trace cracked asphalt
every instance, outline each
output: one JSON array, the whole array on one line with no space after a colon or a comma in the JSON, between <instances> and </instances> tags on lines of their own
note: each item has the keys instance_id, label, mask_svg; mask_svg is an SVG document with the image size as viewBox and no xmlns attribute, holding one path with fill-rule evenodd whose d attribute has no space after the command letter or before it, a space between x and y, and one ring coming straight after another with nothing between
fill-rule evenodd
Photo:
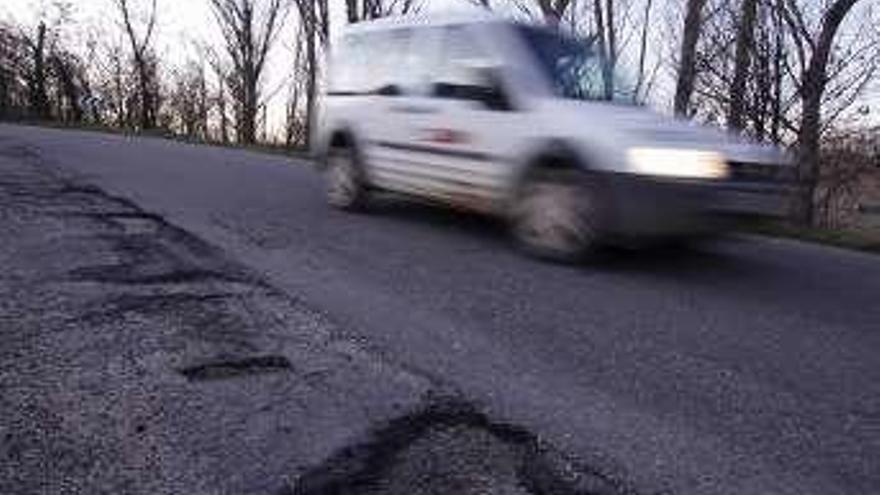
<instances>
[{"instance_id":1,"label":"cracked asphalt","mask_svg":"<svg viewBox=\"0 0 880 495\"><path fill-rule=\"evenodd\" d=\"M543 263L513 253L499 223L387 197L367 215L346 215L323 206L318 178L308 164L282 157L148 139L0 125L0 493L720 493L873 494L880 488L880 257L787 241L742 236L686 250L611 254L598 265L574 268Z\"/></svg>"}]
</instances>

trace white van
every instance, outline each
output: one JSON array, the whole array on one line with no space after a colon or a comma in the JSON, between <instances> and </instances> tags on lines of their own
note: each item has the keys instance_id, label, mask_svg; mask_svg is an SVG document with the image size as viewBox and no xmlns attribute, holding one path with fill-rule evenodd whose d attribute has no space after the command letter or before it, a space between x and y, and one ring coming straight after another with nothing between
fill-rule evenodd
<instances>
[{"instance_id":1,"label":"white van","mask_svg":"<svg viewBox=\"0 0 880 495\"><path fill-rule=\"evenodd\" d=\"M692 234L716 225L711 219L730 214L779 215L785 211L784 194L794 178L793 166L777 148L752 144L721 131L660 115L636 104L626 81L616 74L607 88L602 75L602 64L587 41L566 37L548 28L521 24L491 16L474 14L465 17L387 19L353 25L334 43L329 80L317 129L316 150L326 181L328 203L343 209L360 209L374 191L390 191L432 199L451 206L484 212L508 218L515 238L530 252L559 259L576 259L602 244L620 239Z\"/></svg>"}]
</instances>

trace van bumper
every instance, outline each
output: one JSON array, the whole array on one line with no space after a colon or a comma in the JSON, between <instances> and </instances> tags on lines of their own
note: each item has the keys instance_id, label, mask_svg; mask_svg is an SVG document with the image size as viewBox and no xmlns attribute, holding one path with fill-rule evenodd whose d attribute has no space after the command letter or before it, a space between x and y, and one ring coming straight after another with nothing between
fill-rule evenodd
<instances>
[{"instance_id":1,"label":"van bumper","mask_svg":"<svg viewBox=\"0 0 880 495\"><path fill-rule=\"evenodd\" d=\"M628 174L609 174L605 183L610 205L608 228L610 234L630 237L635 236L642 237L697 234L718 232L729 228L735 219L745 217L783 218L789 215L790 198L796 190L793 184L777 182L667 180Z\"/></svg>"}]
</instances>

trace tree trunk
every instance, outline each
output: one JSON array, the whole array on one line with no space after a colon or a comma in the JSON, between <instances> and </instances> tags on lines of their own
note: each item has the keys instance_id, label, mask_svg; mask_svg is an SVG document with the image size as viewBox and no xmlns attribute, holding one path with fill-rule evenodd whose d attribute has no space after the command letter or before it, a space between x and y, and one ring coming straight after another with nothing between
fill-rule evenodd
<instances>
[{"instance_id":1,"label":"tree trunk","mask_svg":"<svg viewBox=\"0 0 880 495\"><path fill-rule=\"evenodd\" d=\"M238 142L249 145L256 143L256 120L258 107L257 96L257 83L256 79L252 74L248 74L245 78L244 99L243 97L240 119L238 123Z\"/></svg>"},{"instance_id":2,"label":"tree trunk","mask_svg":"<svg viewBox=\"0 0 880 495\"><path fill-rule=\"evenodd\" d=\"M783 73L783 62L786 55L784 50L783 25L782 15L776 7L772 11L773 15L774 37L773 72L773 87L771 133L771 139L774 144L779 144L781 140L782 114L782 95Z\"/></svg>"},{"instance_id":3,"label":"tree trunk","mask_svg":"<svg viewBox=\"0 0 880 495\"><path fill-rule=\"evenodd\" d=\"M734 75L730 90L730 96L731 100L728 117L728 124L731 129L739 130L743 129L743 120L745 101L746 85L751 63L751 54L754 44L754 27L757 11L758 0L742 0L742 12L738 27L735 50Z\"/></svg>"},{"instance_id":4,"label":"tree trunk","mask_svg":"<svg viewBox=\"0 0 880 495\"><path fill-rule=\"evenodd\" d=\"M346 11L348 23L352 24L359 21L359 15L357 7L357 0L346 0Z\"/></svg>"},{"instance_id":5,"label":"tree trunk","mask_svg":"<svg viewBox=\"0 0 880 495\"><path fill-rule=\"evenodd\" d=\"M614 93L614 68L616 64L616 32L614 24L614 0L605 0L604 11L601 0L594 0L593 8L596 27L596 33L599 45L599 56L601 65L603 82L603 92L605 100L612 100Z\"/></svg>"},{"instance_id":6,"label":"tree trunk","mask_svg":"<svg viewBox=\"0 0 880 495\"><path fill-rule=\"evenodd\" d=\"M8 76L3 67L0 67L0 119L3 119L7 117L9 112L9 91Z\"/></svg>"},{"instance_id":7,"label":"tree trunk","mask_svg":"<svg viewBox=\"0 0 880 495\"><path fill-rule=\"evenodd\" d=\"M39 119L49 119L49 111L48 98L46 90L45 49L46 28L45 24L41 22L38 27L37 34L37 39L34 48L33 61L34 65L30 80L30 103L33 114Z\"/></svg>"},{"instance_id":8,"label":"tree trunk","mask_svg":"<svg viewBox=\"0 0 880 495\"><path fill-rule=\"evenodd\" d=\"M156 125L156 108L157 104L151 91L151 85L156 77L156 61L149 50L150 42L156 19L156 0L153 1L145 33L142 40L138 39L132 24L127 0L117 0L117 7L119 8L132 51L138 80L138 93L137 97L138 111L138 123L141 130L153 129Z\"/></svg>"},{"instance_id":9,"label":"tree trunk","mask_svg":"<svg viewBox=\"0 0 880 495\"><path fill-rule=\"evenodd\" d=\"M647 51L648 35L653 0L646 0L644 16L640 38L640 42L638 64L638 72L637 76L636 87L633 93L633 101L639 101L641 92L645 81L645 67Z\"/></svg>"},{"instance_id":10,"label":"tree trunk","mask_svg":"<svg viewBox=\"0 0 880 495\"><path fill-rule=\"evenodd\" d=\"M62 120L68 122L80 122L83 117L83 111L80 104L80 91L75 80L74 69L71 63L63 59L63 55L52 56L58 81L63 98L59 98L59 115ZM65 99L67 103L68 111L63 111L63 103Z\"/></svg>"},{"instance_id":11,"label":"tree trunk","mask_svg":"<svg viewBox=\"0 0 880 495\"><path fill-rule=\"evenodd\" d=\"M767 8L759 5L755 22L754 57L753 65L755 74L753 88L757 100L751 105L746 105L750 110L755 136L758 141L764 141L767 137L770 119L770 111L773 95L773 85L771 65L773 45L770 36L769 26L770 26L769 12Z\"/></svg>"},{"instance_id":12,"label":"tree trunk","mask_svg":"<svg viewBox=\"0 0 880 495\"><path fill-rule=\"evenodd\" d=\"M606 55L606 64L604 72L604 76L606 88L606 95L609 100L613 97L614 91L614 74L617 62L617 33L615 21L615 9L614 0L606 0L606 30L607 34Z\"/></svg>"},{"instance_id":13,"label":"tree trunk","mask_svg":"<svg viewBox=\"0 0 880 495\"><path fill-rule=\"evenodd\" d=\"M9 107L11 106L10 97L12 70L6 66L10 59L11 51L8 46L9 42L5 33L0 32L0 63L0 91L0 119L7 118L9 111Z\"/></svg>"},{"instance_id":14,"label":"tree trunk","mask_svg":"<svg viewBox=\"0 0 880 495\"><path fill-rule=\"evenodd\" d=\"M316 29L315 20L314 4L310 0L308 3L310 7L307 10L307 16L309 20L304 30L306 37L307 74L306 99L306 130L304 138L304 145L307 150L311 150L313 143L313 131L315 127L316 121L317 77L317 59L315 33Z\"/></svg>"},{"instance_id":15,"label":"tree trunk","mask_svg":"<svg viewBox=\"0 0 880 495\"><path fill-rule=\"evenodd\" d=\"M798 175L804 187L803 210L804 222L811 226L815 220L814 197L818 182L820 143L821 109L821 100L825 84L823 71L820 78L812 76L803 81L802 96L802 112L798 140Z\"/></svg>"},{"instance_id":16,"label":"tree trunk","mask_svg":"<svg viewBox=\"0 0 880 495\"><path fill-rule=\"evenodd\" d=\"M147 70L146 63L142 56L136 56L136 62L138 69L139 99L139 118L141 130L148 130L155 127L152 115L152 104L149 86L149 77Z\"/></svg>"},{"instance_id":17,"label":"tree trunk","mask_svg":"<svg viewBox=\"0 0 880 495\"><path fill-rule=\"evenodd\" d=\"M209 97L207 83L203 68L199 82L200 86L199 90L200 96L200 130L201 138L204 142L209 140L208 130L209 128L209 110L210 106L209 101Z\"/></svg>"},{"instance_id":18,"label":"tree trunk","mask_svg":"<svg viewBox=\"0 0 880 495\"><path fill-rule=\"evenodd\" d=\"M683 36L680 55L680 63L674 102L674 110L676 115L688 115L690 100L693 91L696 74L696 49L702 27L702 10L707 0L688 0L683 29Z\"/></svg>"},{"instance_id":19,"label":"tree trunk","mask_svg":"<svg viewBox=\"0 0 880 495\"><path fill-rule=\"evenodd\" d=\"M218 107L218 111L220 115L220 139L223 144L228 144L229 140L228 129L228 121L226 105L225 84L221 79L219 84Z\"/></svg>"},{"instance_id":20,"label":"tree trunk","mask_svg":"<svg viewBox=\"0 0 880 495\"><path fill-rule=\"evenodd\" d=\"M596 38L598 45L598 49L599 61L601 65L603 84L603 93L605 98L610 100L612 92L611 91L607 68L610 63L607 56L608 50L607 45L605 21L602 4L602 0L594 0L593 4Z\"/></svg>"},{"instance_id":21,"label":"tree trunk","mask_svg":"<svg viewBox=\"0 0 880 495\"><path fill-rule=\"evenodd\" d=\"M126 96L122 80L122 72L121 61L117 54L113 60L113 81L116 124L116 128L123 128L127 125L126 115L127 113Z\"/></svg>"},{"instance_id":22,"label":"tree trunk","mask_svg":"<svg viewBox=\"0 0 880 495\"><path fill-rule=\"evenodd\" d=\"M293 148L293 145L296 138L296 133L298 124L297 113L299 102L299 95L300 97L299 87L295 87L291 98L287 105L285 133L285 147L289 149Z\"/></svg>"},{"instance_id":23,"label":"tree trunk","mask_svg":"<svg viewBox=\"0 0 880 495\"><path fill-rule=\"evenodd\" d=\"M319 28L321 43L325 47L329 46L330 38L330 9L328 0L316 0L318 4L318 14L317 19L319 23Z\"/></svg>"}]
</instances>

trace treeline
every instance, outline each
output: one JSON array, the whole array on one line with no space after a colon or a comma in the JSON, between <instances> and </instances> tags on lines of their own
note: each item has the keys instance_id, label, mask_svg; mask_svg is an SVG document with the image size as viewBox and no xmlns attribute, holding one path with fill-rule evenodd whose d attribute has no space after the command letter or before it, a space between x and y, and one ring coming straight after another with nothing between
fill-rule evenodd
<instances>
[{"instance_id":1,"label":"treeline","mask_svg":"<svg viewBox=\"0 0 880 495\"><path fill-rule=\"evenodd\" d=\"M880 62L880 18L868 0L459 0L507 14L527 18L592 38L595 51L604 60L606 87L612 87L619 64L632 68L635 80L634 97L671 110L680 115L714 123L760 140L791 147L798 160L800 178L806 186L800 207L806 222L832 222L837 215L829 205L847 203L840 195L857 195L857 183L877 170L876 130L866 126L868 110L856 104L875 80ZM332 34L331 17L349 23L424 10L432 0L345 0L344 4L327 0L204 0L224 38L217 44L189 40L188 60L171 62L157 56L157 0L107 0L111 30L75 24L68 2L56 0L33 26L0 21L0 118L54 121L75 125L91 125L143 132L162 132L197 140L242 144L269 143L295 148L310 145L309 123L317 110L324 58ZM291 51L284 88L266 88L267 59L280 43ZM283 125L269 122L268 101L284 91ZM845 164L848 173L832 173L841 166L837 151L846 142L848 156L859 155ZM345 9L341 16L331 16L331 8Z\"/></svg>"},{"instance_id":2,"label":"treeline","mask_svg":"<svg viewBox=\"0 0 880 495\"><path fill-rule=\"evenodd\" d=\"M191 139L250 145L277 141L266 125L266 100L264 90L267 57L275 44L295 2L287 0L207 0L219 29L224 35L222 43L215 47L202 40L181 40L181 53L188 53L188 59L174 63L160 59L157 47L157 21L160 17L156 0L108 0L112 28L75 25L69 2L56 1L38 16L41 20L32 26L0 21L0 120L36 120L107 127L140 132L173 134ZM299 121L296 126L291 125L286 144L292 147L304 145L307 138L306 118L299 110L289 118ZM299 39L291 40L297 47L306 44L302 28ZM317 74L319 65L315 61L307 71ZM317 79L310 90L311 100L315 99ZM328 5L324 1L322 12L326 19ZM315 26L315 19L310 18L308 24Z\"/></svg>"}]
</instances>

